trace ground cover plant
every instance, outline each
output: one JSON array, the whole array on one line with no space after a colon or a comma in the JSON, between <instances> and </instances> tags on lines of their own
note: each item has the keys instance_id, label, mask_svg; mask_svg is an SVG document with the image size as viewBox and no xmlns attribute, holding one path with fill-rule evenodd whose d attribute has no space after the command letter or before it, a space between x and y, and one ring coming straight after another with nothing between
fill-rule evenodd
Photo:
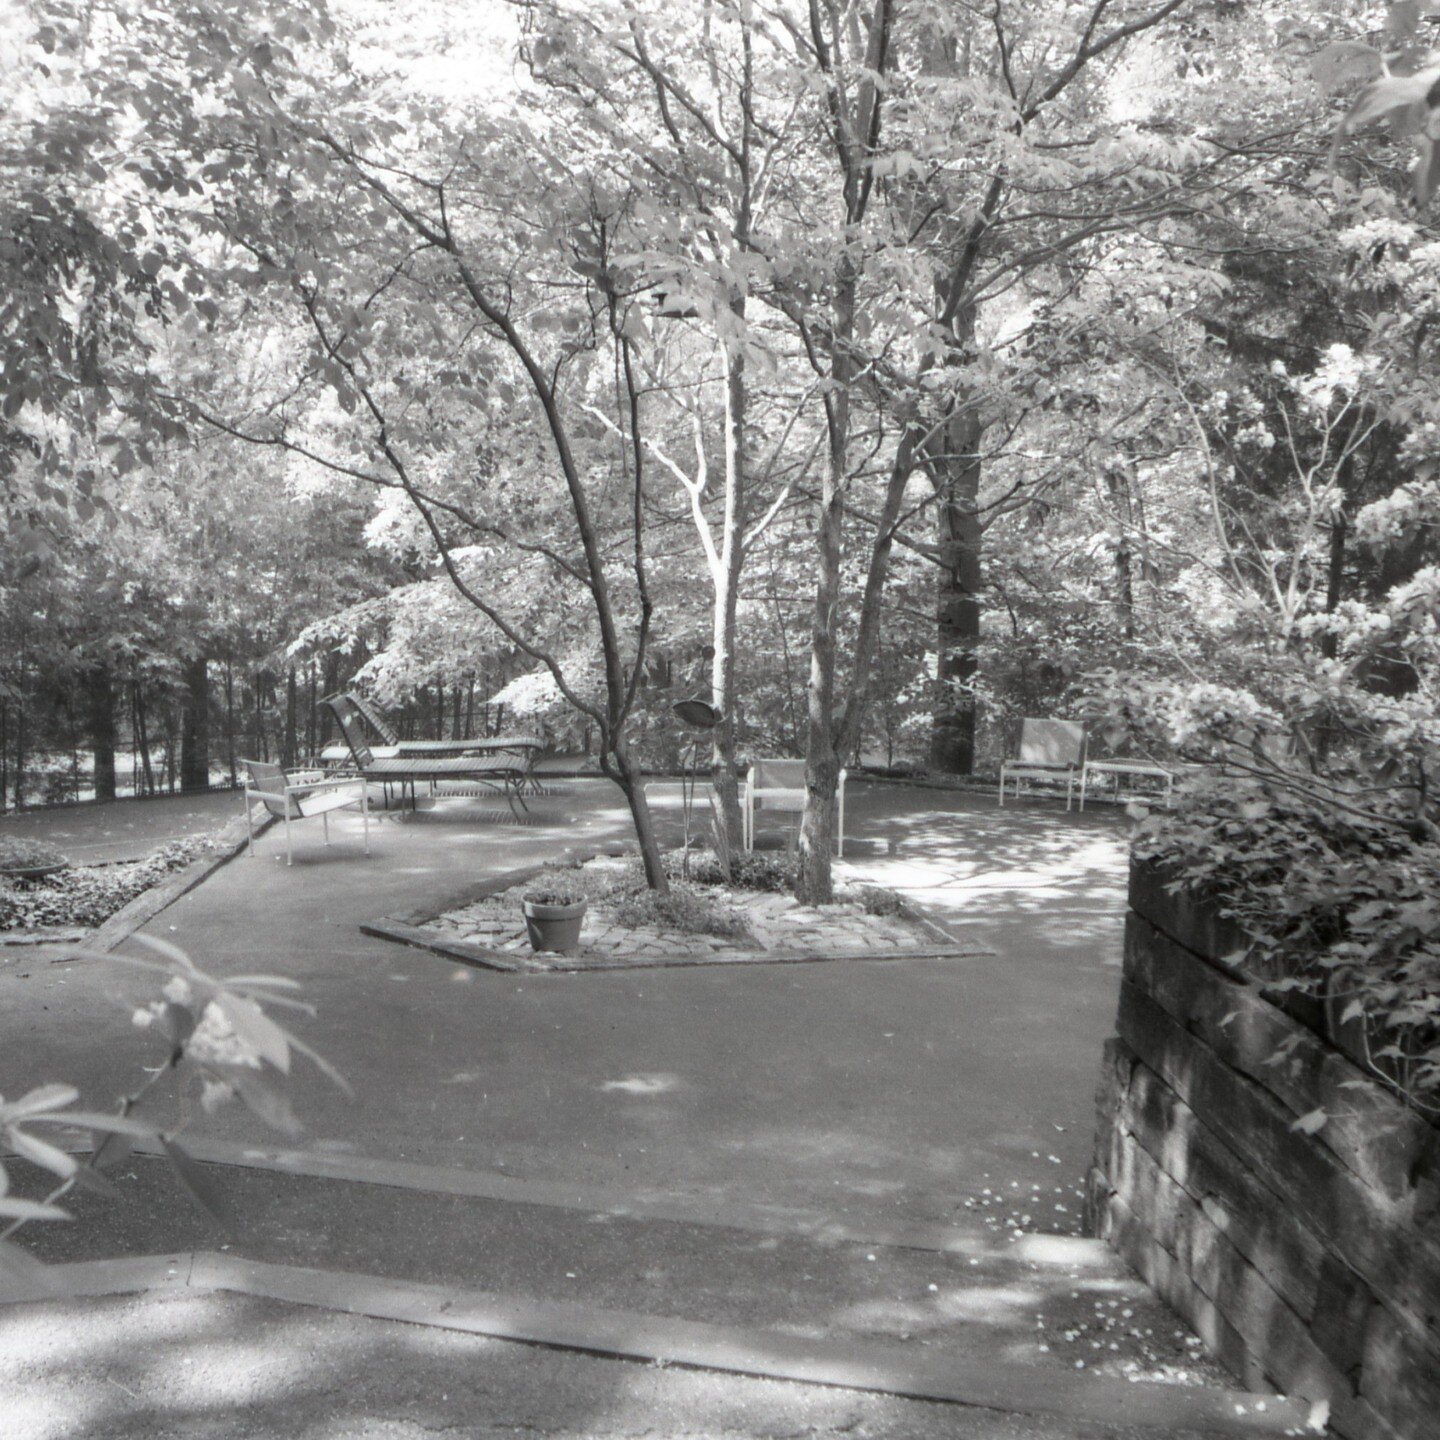
<instances>
[{"instance_id":1,"label":"ground cover plant","mask_svg":"<svg viewBox=\"0 0 1440 1440\"><path fill-rule=\"evenodd\" d=\"M69 863L63 853L53 846L39 841L0 835L0 880L13 874L55 867L64 867Z\"/></svg>"},{"instance_id":2,"label":"ground cover plant","mask_svg":"<svg viewBox=\"0 0 1440 1440\"><path fill-rule=\"evenodd\" d=\"M1247 952L1232 958L1276 991L1297 991L1321 1001L1324 1027L1333 1038L1344 1030L1360 1038L1362 1061L1421 1110L1440 1122L1440 840L1416 836L1399 823L1330 806L1323 799L1267 786L1256 779L1232 778L1195 787L1175 816L1147 821L1136 841L1136 853L1241 926L1254 940Z\"/></svg>"},{"instance_id":3,"label":"ground cover plant","mask_svg":"<svg viewBox=\"0 0 1440 1440\"><path fill-rule=\"evenodd\" d=\"M126 904L198 858L214 852L215 840L208 837L194 837L170 842L140 861L88 866L69 866L55 874L29 881L6 877L0 865L0 932L97 927Z\"/></svg>"},{"instance_id":4,"label":"ground cover plant","mask_svg":"<svg viewBox=\"0 0 1440 1440\"><path fill-rule=\"evenodd\" d=\"M669 891L659 894L647 886L643 868L638 861L588 863L563 867L549 867L524 888L524 899L542 895L565 896L564 904L583 897L593 905L611 907L620 925L676 931L688 935L707 935L743 943L755 940L741 903L745 894L784 894L793 887L796 856L746 850L728 858L728 869L712 850L672 850L661 857L671 881ZM876 886L842 887L835 895L836 902L858 904L866 914L878 916L908 915L906 906L895 892Z\"/></svg>"}]
</instances>

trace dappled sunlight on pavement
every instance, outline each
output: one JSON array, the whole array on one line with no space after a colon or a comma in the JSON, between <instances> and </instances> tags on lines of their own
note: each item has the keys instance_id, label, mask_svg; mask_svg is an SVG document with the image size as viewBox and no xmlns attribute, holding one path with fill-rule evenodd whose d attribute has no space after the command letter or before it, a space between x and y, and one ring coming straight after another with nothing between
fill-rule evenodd
<instances>
[{"instance_id":1,"label":"dappled sunlight on pavement","mask_svg":"<svg viewBox=\"0 0 1440 1440\"><path fill-rule=\"evenodd\" d=\"M982 932L992 945L1003 931L1029 945L1049 941L1069 948L1113 943L1122 920L1128 865L1128 822L1115 811L1077 815L1052 802L999 808L987 797L972 795L949 797L951 808L927 807L897 814L894 792L874 787L854 804L856 827L872 844L844 863L845 874L892 889L932 909L932 915L955 934Z\"/></svg>"},{"instance_id":2,"label":"dappled sunlight on pavement","mask_svg":"<svg viewBox=\"0 0 1440 1440\"><path fill-rule=\"evenodd\" d=\"M485 801L449 799L379 814L364 857L358 815L338 817L329 848L314 828L298 831L292 868L278 826L150 924L220 974L265 971L294 978L318 1013L296 1027L354 1086L353 1102L303 1068L294 1077L300 1175L259 1163L276 1138L236 1108L205 1117L204 1140L237 1148L219 1176L244 1225L225 1244L229 1259L345 1277L347 1285L456 1284L662 1319L768 1327L775 1335L917 1346L915 1353L1132 1376L1165 1356L1171 1322L1079 1229L1080 1186L1092 1147L1091 1093L1115 1003L1127 827L1115 812L1079 817L1039 804L997 812L978 796L857 784L846 809L854 844L835 877L897 889L959 937L990 949L888 962L521 975L481 971L359 932L360 923L407 911L438 913L481 885L566 854L629 844L629 810L608 782L583 780L535 800L521 823ZM17 1409L38 1440L204 1433L212 1417L242 1415L296 1440L335 1440L397 1385L374 1378L385 1367L406 1377L386 1435L413 1437L500 1388L518 1425L579 1437L694 1428L703 1416L747 1434L882 1423L886 1436L1073 1436L1044 1422L977 1424L975 1412L712 1374L687 1375L553 1351L531 1359L498 1342L292 1306L297 1294L275 1290L88 1303L81 1325L39 1316L13 1370L23 1381ZM140 981L95 959L35 969L0 1021L27 1044L0 1044L0 1092L22 1082L26 1047L102 1104L153 1059L152 1041L127 1023ZM215 1234L162 1198L163 1165L136 1160L121 1180L130 1206L76 1196L82 1220L43 1235L50 1260L216 1248ZM679 840L679 784L652 788L659 830Z\"/></svg>"}]
</instances>

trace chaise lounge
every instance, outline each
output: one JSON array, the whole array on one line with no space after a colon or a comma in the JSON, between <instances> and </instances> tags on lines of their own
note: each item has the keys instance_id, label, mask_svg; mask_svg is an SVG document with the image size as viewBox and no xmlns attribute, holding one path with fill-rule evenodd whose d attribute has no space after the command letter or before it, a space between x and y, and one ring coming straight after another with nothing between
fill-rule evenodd
<instances>
[{"instance_id":1,"label":"chaise lounge","mask_svg":"<svg viewBox=\"0 0 1440 1440\"><path fill-rule=\"evenodd\" d=\"M392 748L376 752L365 742L362 712L349 695L337 695L318 702L334 714L346 743L352 767L362 779L383 785L388 806L391 785L398 786L402 796L408 786L413 806L418 802L416 784L427 781L433 791L442 782L473 783L503 793L513 816L520 818L516 806L525 811L523 789L529 777L528 759L518 752L492 748L484 752L445 753L395 753ZM443 750L445 742L410 742L439 744Z\"/></svg>"},{"instance_id":2,"label":"chaise lounge","mask_svg":"<svg viewBox=\"0 0 1440 1440\"><path fill-rule=\"evenodd\" d=\"M321 752L320 759L325 765L347 764L353 757L349 741L366 727L381 742L369 748L375 759L417 759L446 758L470 755L503 755L520 764L526 774L520 790L536 794L543 793L533 772L535 762L547 746L541 736L529 734L444 740L401 740L384 711L372 701L352 691L341 693L318 702L335 711L334 702L345 702L362 724L361 731L344 730L345 722L341 721L347 743L328 746Z\"/></svg>"}]
</instances>

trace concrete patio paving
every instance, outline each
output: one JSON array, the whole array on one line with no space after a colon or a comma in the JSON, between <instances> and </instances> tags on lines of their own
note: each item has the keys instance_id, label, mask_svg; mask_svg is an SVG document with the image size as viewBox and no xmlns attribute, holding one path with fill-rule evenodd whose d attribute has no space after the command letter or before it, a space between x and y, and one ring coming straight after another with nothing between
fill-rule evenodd
<instances>
[{"instance_id":1,"label":"concrete patio paving","mask_svg":"<svg viewBox=\"0 0 1440 1440\"><path fill-rule=\"evenodd\" d=\"M533 825L506 823L485 805L461 800L381 818L368 860L358 850L358 818L345 813L329 850L300 827L295 866L284 867L282 833L273 831L147 926L220 975L260 971L291 975L320 1012L302 1035L350 1079L353 1103L302 1067L298 1102L310 1149L586 1183L757 1197L880 1220L946 1220L996 1197L1044 1196L1033 1227L1074 1233L1078 1191L1089 1157L1093 1086L1117 991L1125 831L1114 812L1058 820L1051 806L995 811L983 797L885 786L853 786L855 846L843 870L918 898L950 930L995 952L959 960L597 975L491 976L357 932L360 923L462 892L484 875L534 864L561 850L626 839L629 820L618 795L602 781L570 781L564 794L532 803ZM66 1078L95 1100L118 1092L152 1053L153 1040L127 1025L128 1011L150 995L145 979L94 959L32 968L8 957L3 974L29 973L0 1058L0 1094L37 1075ZM235 1142L273 1144L274 1135L233 1109L204 1121L205 1133ZM662 821L678 807L678 790L656 786Z\"/></svg>"},{"instance_id":2,"label":"concrete patio paving","mask_svg":"<svg viewBox=\"0 0 1440 1440\"><path fill-rule=\"evenodd\" d=\"M343 819L328 850L302 826L292 869L274 830L150 924L218 975L263 971L293 976L320 1013L295 1028L350 1079L351 1101L303 1065L295 1080L310 1178L234 1166L221 1171L249 1234L242 1253L350 1273L438 1278L725 1324L765 1325L812 1337L871 1335L1041 1364L1103 1359L1119 1307L1155 1307L1111 1266L1088 1276L1066 1261L1045 1278L1017 1232L1079 1233L1079 1195L1092 1141L1092 1093L1118 987L1125 853L1125 823L1113 810L1068 816L1048 801L997 811L988 797L880 784L853 786L846 819L857 840L844 872L909 894L952 932L994 952L957 959L520 976L483 972L358 933L359 924L427 904L439 911L485 876L626 838L629 817L605 781L575 780L535 803L523 826L472 800L387 815L372 830L372 857L360 854L358 817ZM296 1311L272 1299L182 1295L168 1320L125 1298L87 1301L73 1341L41 1349L30 1370L94 1421L82 1434L266 1435L284 1408L297 1435L418 1435L433 1425L467 1435L509 1433L534 1391L527 1427L549 1435L824 1433L1121 1436L1123 1424L1048 1419L732 1377L659 1375L582 1356L549 1354L553 1391L501 1343L470 1337L391 1337L378 1320ZM128 1013L153 993L132 971L100 958L39 965L5 957L0 967L0 1094L64 1078L97 1107L129 1086L154 1053ZM137 1161L126 1184L142 1202L111 1213L86 1201L83 1224L47 1228L43 1252L54 1259L215 1249L221 1240L163 1194L155 1162ZM170 1335L194 1326L209 1339L189 1359L265 1379L238 1410L154 1383ZM493 1366L498 1409L482 1418L433 1401L445 1357ZM232 1157L289 1145L233 1108L192 1127ZM139 1356L104 1358L113 1386L75 1374L54 1355L95 1358L131 1323L152 1338ZM250 1326L299 1331L329 1369L297 1375ZM928 1228L963 1237L953 1251L866 1248L858 1236L901 1237ZM1083 1350L1034 1356L1037 1309ZM400 1356L415 1372L382 1385L366 1366L370 1355ZM678 825L678 787L656 786L653 796L665 829ZM481 1177L467 1199L437 1200L447 1174ZM817 1249L804 1227L818 1213L839 1227ZM1159 1307L1136 1310L1154 1331L1174 1324ZM1163 1334L1181 1362L1195 1352L1182 1334ZM25 1306L52 1329L64 1306ZM454 1374L453 1389L476 1405L474 1383ZM139 1410L126 1398L148 1376Z\"/></svg>"}]
</instances>

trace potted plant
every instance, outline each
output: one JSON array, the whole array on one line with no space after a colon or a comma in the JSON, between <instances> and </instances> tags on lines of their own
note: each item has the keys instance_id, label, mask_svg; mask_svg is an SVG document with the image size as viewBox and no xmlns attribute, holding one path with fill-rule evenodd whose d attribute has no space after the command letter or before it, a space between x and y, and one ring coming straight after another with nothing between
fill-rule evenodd
<instances>
[{"instance_id":1,"label":"potted plant","mask_svg":"<svg viewBox=\"0 0 1440 1440\"><path fill-rule=\"evenodd\" d=\"M534 951L573 954L579 951L581 929L587 905L587 898L581 890L559 887L528 892L521 898L530 942Z\"/></svg>"}]
</instances>

